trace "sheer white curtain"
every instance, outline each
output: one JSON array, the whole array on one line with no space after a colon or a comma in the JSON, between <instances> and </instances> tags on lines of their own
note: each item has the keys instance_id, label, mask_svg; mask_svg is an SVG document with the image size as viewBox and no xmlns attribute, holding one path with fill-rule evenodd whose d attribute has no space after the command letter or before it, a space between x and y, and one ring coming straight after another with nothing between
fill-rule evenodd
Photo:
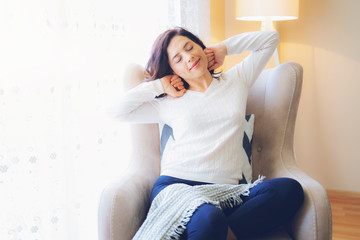
<instances>
[{"instance_id":1,"label":"sheer white curtain","mask_svg":"<svg viewBox=\"0 0 360 240\"><path fill-rule=\"evenodd\" d=\"M181 26L189 30L193 33L197 35L206 45L210 42L210 0L168 0L169 4L169 24L172 26Z\"/></svg>"},{"instance_id":2,"label":"sheer white curtain","mask_svg":"<svg viewBox=\"0 0 360 240\"><path fill-rule=\"evenodd\" d=\"M134 1L104 0L37 0L33 1L21 0L2 0L0 4L0 214L0 239L32 240L97 239L97 209L99 196L105 185L120 175L126 169L129 159L129 136L127 125L108 118L105 111L110 99L109 92L122 87L121 83L124 66L132 61L145 65L153 42L157 35L173 25L183 25L207 41L209 33L209 5L208 1L138 0Z\"/></svg>"}]
</instances>

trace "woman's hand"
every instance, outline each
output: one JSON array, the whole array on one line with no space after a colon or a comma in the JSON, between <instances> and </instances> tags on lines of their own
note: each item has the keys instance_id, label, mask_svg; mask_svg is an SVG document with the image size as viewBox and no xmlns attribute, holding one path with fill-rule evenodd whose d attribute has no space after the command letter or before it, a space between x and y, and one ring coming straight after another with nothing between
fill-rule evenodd
<instances>
[{"instance_id":1,"label":"woman's hand","mask_svg":"<svg viewBox=\"0 0 360 240\"><path fill-rule=\"evenodd\" d=\"M204 51L208 59L208 70L210 71L215 69L219 67L224 63L225 57L227 55L227 51L226 47L224 43L220 42L221 43L216 44L204 49Z\"/></svg>"},{"instance_id":2,"label":"woman's hand","mask_svg":"<svg viewBox=\"0 0 360 240\"><path fill-rule=\"evenodd\" d=\"M160 79L161 82L164 89L165 93L175 98L183 96L185 94L186 90L182 81L180 77L176 75L168 75Z\"/></svg>"}]
</instances>

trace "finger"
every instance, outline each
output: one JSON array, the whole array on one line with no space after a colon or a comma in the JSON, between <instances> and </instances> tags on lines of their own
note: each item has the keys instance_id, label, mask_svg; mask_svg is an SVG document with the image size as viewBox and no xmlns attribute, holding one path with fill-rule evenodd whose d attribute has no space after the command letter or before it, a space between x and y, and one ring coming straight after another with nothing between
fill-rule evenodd
<instances>
[{"instance_id":1,"label":"finger","mask_svg":"<svg viewBox=\"0 0 360 240\"><path fill-rule=\"evenodd\" d=\"M175 75L171 80L171 82L174 82L181 81L181 78L179 76Z\"/></svg>"},{"instance_id":2,"label":"finger","mask_svg":"<svg viewBox=\"0 0 360 240\"><path fill-rule=\"evenodd\" d=\"M176 93L176 97L180 97L184 95L186 91L186 89L182 89L184 90L179 91Z\"/></svg>"},{"instance_id":3,"label":"finger","mask_svg":"<svg viewBox=\"0 0 360 240\"><path fill-rule=\"evenodd\" d=\"M180 91L186 88L183 86L178 86L180 87L176 87L177 92L178 91Z\"/></svg>"},{"instance_id":4,"label":"finger","mask_svg":"<svg viewBox=\"0 0 360 240\"><path fill-rule=\"evenodd\" d=\"M173 79L172 78L171 83L176 83L180 81L183 81L179 78L175 78L177 79Z\"/></svg>"},{"instance_id":5,"label":"finger","mask_svg":"<svg viewBox=\"0 0 360 240\"><path fill-rule=\"evenodd\" d=\"M179 82L171 83L172 86L177 87L185 84L181 81Z\"/></svg>"},{"instance_id":6,"label":"finger","mask_svg":"<svg viewBox=\"0 0 360 240\"><path fill-rule=\"evenodd\" d=\"M215 64L215 60L211 60L213 61L209 61L208 66L209 67L214 65Z\"/></svg>"},{"instance_id":7,"label":"finger","mask_svg":"<svg viewBox=\"0 0 360 240\"><path fill-rule=\"evenodd\" d=\"M175 88L177 88L183 85L178 83L177 84L173 84L171 85Z\"/></svg>"},{"instance_id":8,"label":"finger","mask_svg":"<svg viewBox=\"0 0 360 240\"><path fill-rule=\"evenodd\" d=\"M170 82L174 81L175 80L181 78L177 75L172 75L171 79L170 77Z\"/></svg>"},{"instance_id":9,"label":"finger","mask_svg":"<svg viewBox=\"0 0 360 240\"><path fill-rule=\"evenodd\" d=\"M219 67L221 65L217 63L213 63L215 64L208 70L210 71L215 69Z\"/></svg>"},{"instance_id":10,"label":"finger","mask_svg":"<svg viewBox=\"0 0 360 240\"><path fill-rule=\"evenodd\" d=\"M205 48L204 51L205 54L209 54L214 52L214 50L213 49Z\"/></svg>"},{"instance_id":11,"label":"finger","mask_svg":"<svg viewBox=\"0 0 360 240\"><path fill-rule=\"evenodd\" d=\"M215 62L211 67L209 70L210 70L210 71L215 69L219 67L219 64Z\"/></svg>"},{"instance_id":12,"label":"finger","mask_svg":"<svg viewBox=\"0 0 360 240\"><path fill-rule=\"evenodd\" d=\"M216 55L212 52L208 53L205 53L205 54L207 57L214 56Z\"/></svg>"},{"instance_id":13,"label":"finger","mask_svg":"<svg viewBox=\"0 0 360 240\"><path fill-rule=\"evenodd\" d=\"M211 64L213 65L210 65L210 67L208 67L209 72L210 71L215 69L215 64Z\"/></svg>"},{"instance_id":14,"label":"finger","mask_svg":"<svg viewBox=\"0 0 360 240\"><path fill-rule=\"evenodd\" d=\"M213 54L207 54L206 57L209 58L214 58L216 56Z\"/></svg>"},{"instance_id":15,"label":"finger","mask_svg":"<svg viewBox=\"0 0 360 240\"><path fill-rule=\"evenodd\" d=\"M183 85L185 84L181 81L177 81L179 82L170 83L174 86L178 86Z\"/></svg>"},{"instance_id":16,"label":"finger","mask_svg":"<svg viewBox=\"0 0 360 240\"><path fill-rule=\"evenodd\" d=\"M212 52L207 52L209 53L205 53L205 54L207 57L216 55Z\"/></svg>"},{"instance_id":17,"label":"finger","mask_svg":"<svg viewBox=\"0 0 360 240\"><path fill-rule=\"evenodd\" d=\"M208 61L211 61L215 59L215 57L214 56L210 56L209 58L208 56Z\"/></svg>"}]
</instances>

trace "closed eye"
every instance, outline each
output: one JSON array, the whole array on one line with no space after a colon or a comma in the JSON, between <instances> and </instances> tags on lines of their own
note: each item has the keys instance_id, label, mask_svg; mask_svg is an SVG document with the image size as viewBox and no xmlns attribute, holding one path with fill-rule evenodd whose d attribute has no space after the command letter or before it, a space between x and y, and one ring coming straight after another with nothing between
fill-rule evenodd
<instances>
[{"instance_id":1,"label":"closed eye","mask_svg":"<svg viewBox=\"0 0 360 240\"><path fill-rule=\"evenodd\" d=\"M189 40L184 46L183 49L185 49L185 51L191 51L193 48L193 46ZM182 59L179 53L177 53L173 58L175 63L179 63L181 60Z\"/></svg>"},{"instance_id":2,"label":"closed eye","mask_svg":"<svg viewBox=\"0 0 360 240\"><path fill-rule=\"evenodd\" d=\"M193 46L191 45L192 46L185 50L187 51L191 51L193 48Z\"/></svg>"}]
</instances>

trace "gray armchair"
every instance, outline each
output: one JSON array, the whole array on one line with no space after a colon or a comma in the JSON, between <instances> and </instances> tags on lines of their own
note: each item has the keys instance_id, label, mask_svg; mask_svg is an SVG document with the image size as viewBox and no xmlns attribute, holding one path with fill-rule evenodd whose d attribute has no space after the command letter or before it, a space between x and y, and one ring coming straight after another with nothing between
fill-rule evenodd
<instances>
[{"instance_id":1,"label":"gray armchair","mask_svg":"<svg viewBox=\"0 0 360 240\"><path fill-rule=\"evenodd\" d=\"M294 132L297 113L301 92L303 72L302 68L299 64L292 62L286 62L274 68L263 71L250 90L247 106L247 114L255 113L255 121L252 150L252 157L253 179L256 179L259 174L264 175L269 179L279 177L288 177L293 178L300 182L305 192L305 202L292 221L285 226L263 236L258 239L288 239L311 240L327 240L332 239L332 220L330 203L324 188L317 182L303 172L297 167L294 149ZM132 238L144 220L149 206L149 197L154 183L159 175L160 169L160 156L159 129L157 124L138 124L131 126L132 136L132 142L135 146L127 173L117 182L110 185L104 190L100 199L98 216L99 240L127 240ZM144 80L143 67L134 65L128 68L126 79L131 80L125 83L125 88L130 89Z\"/></svg>"}]
</instances>

